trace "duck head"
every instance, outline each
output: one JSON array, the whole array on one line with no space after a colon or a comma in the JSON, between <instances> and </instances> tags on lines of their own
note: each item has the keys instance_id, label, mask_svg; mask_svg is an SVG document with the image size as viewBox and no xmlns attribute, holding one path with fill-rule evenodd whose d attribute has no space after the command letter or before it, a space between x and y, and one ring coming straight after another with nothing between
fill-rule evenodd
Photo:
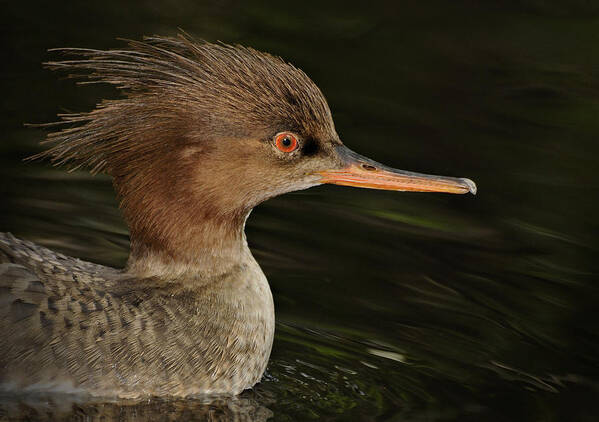
<instances>
[{"instance_id":1,"label":"duck head","mask_svg":"<svg viewBox=\"0 0 599 422\"><path fill-rule=\"evenodd\" d=\"M132 247L128 268L152 273L158 266L139 265L145 260L189 264L198 261L198 254L226 260L243 252L245 219L253 207L273 196L326 183L376 189L456 193L476 193L476 185L469 179L426 175L390 168L353 152L342 143L336 131L327 102L319 89L303 72L279 58L246 47L196 42L184 35L177 38L147 38L142 42L130 41L127 50L60 49L63 54L72 55L71 59L47 63L51 69L65 69L88 83L107 83L115 86L124 94L121 98L103 101L91 112L61 115L63 130L49 134L48 140L56 145L39 155L73 168L86 167L93 171L111 174L130 231Z\"/></svg>"}]
</instances>

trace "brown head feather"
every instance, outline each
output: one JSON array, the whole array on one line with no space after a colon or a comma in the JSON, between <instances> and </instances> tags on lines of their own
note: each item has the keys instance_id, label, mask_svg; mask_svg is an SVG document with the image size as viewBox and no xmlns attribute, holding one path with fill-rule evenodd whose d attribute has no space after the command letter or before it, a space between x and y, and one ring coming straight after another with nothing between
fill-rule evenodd
<instances>
[{"instance_id":1,"label":"brown head feather","mask_svg":"<svg viewBox=\"0 0 599 422\"><path fill-rule=\"evenodd\" d=\"M129 266L149 255L160 255L173 261L196 260L200 249L206 254L226 253L228 243L234 249L244 242L243 225L250 208L267 198L283 192L307 187L305 165L288 166L289 160L273 155L271 138L280 131L293 131L304 138L326 143L339 143L326 100L316 85L300 70L277 57L248 48L223 44L196 43L184 34L176 38L149 37L142 41L128 41L128 49L107 51L69 48L55 50L77 59L50 62L45 65L52 69L69 71L71 77L82 78L84 83L109 83L125 94L122 98L102 101L93 111L59 116L66 128L48 135L47 141L56 145L33 158L49 158L54 164L89 168L92 173L105 172L111 175L131 234L132 248Z\"/></svg>"},{"instance_id":2,"label":"brown head feather","mask_svg":"<svg viewBox=\"0 0 599 422\"><path fill-rule=\"evenodd\" d=\"M61 124L74 125L48 135L47 141L58 144L35 158L50 158L53 163L73 167L87 167L94 173L106 171L110 175L116 166L141 160L147 154L160 151L166 140L161 135L167 134L170 139L176 130L182 138L189 138L187 130L201 131L204 138L243 138L261 129L267 132L270 127L280 125L287 130L292 122L297 130L314 131L305 125L315 122L332 122L329 108L320 90L305 73L278 57L249 48L224 44L196 43L187 36L181 35L177 38L147 37L144 42L128 40L129 50L103 50L68 48L50 50L81 57L80 59L47 62L46 66L51 69L71 71L70 77L86 79L84 83L110 83L125 93L125 98L114 100L104 100L91 112L61 115Z\"/></svg>"}]
</instances>

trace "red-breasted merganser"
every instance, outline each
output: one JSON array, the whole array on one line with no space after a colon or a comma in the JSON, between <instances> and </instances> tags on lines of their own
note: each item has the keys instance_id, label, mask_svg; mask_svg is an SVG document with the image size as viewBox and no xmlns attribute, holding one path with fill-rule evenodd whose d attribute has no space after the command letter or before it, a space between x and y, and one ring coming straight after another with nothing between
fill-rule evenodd
<instances>
[{"instance_id":1,"label":"red-breasted merganser","mask_svg":"<svg viewBox=\"0 0 599 422\"><path fill-rule=\"evenodd\" d=\"M125 94L121 99L103 101L91 112L61 115L62 129L47 136L54 146L37 157L48 158L55 164L110 174L130 231L131 249L126 269L119 270L71 258L8 234L0 234L0 336L0 388L15 391L73 391L99 396L135 397L157 395L236 394L255 385L263 375L270 355L275 324L273 301L267 280L248 248L243 225L253 207L274 196L326 183L386 190L461 193L476 193L476 186L470 179L433 176L392 169L353 152L342 143L335 129L329 108L321 91L303 72L280 58L245 47L194 41L185 35L173 38L154 37L130 42L125 50L61 49L75 59L47 63L50 68L68 71L91 82L112 84Z\"/></svg>"}]
</instances>

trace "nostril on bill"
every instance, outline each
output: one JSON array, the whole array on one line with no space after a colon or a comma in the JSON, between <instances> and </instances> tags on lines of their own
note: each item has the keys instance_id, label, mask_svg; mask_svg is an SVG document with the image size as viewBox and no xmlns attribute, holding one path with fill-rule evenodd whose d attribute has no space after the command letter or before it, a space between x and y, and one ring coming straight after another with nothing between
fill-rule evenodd
<instances>
[{"instance_id":1,"label":"nostril on bill","mask_svg":"<svg viewBox=\"0 0 599 422\"><path fill-rule=\"evenodd\" d=\"M361 166L364 170L371 171L375 171L376 169L377 168L371 165L362 163Z\"/></svg>"}]
</instances>

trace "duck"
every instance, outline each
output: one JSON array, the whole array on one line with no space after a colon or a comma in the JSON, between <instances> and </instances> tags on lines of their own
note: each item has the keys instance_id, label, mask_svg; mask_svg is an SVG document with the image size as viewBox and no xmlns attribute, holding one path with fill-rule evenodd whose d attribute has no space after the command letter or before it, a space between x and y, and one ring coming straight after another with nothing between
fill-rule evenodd
<instances>
[{"instance_id":1,"label":"duck","mask_svg":"<svg viewBox=\"0 0 599 422\"><path fill-rule=\"evenodd\" d=\"M61 59L45 63L49 69L66 72L81 82L107 84L117 88L119 98L102 100L92 111L59 115L45 141L51 146L33 157L66 168L110 175L130 237L130 252L125 268L117 269L70 257L8 233L0 233L0 390L15 392L58 392L104 397L134 398L155 396L236 395L260 382L268 363L275 329L274 303L268 281L249 249L244 229L252 208L275 196L324 184L396 191L442 192L455 194L476 193L477 187L471 179L420 174L391 168L356 153L344 145L336 131L325 95L303 71L274 55L243 46L199 41L184 33L168 37L154 36L128 42L124 48L103 50L80 48L60 48Z\"/></svg>"}]
</instances>

